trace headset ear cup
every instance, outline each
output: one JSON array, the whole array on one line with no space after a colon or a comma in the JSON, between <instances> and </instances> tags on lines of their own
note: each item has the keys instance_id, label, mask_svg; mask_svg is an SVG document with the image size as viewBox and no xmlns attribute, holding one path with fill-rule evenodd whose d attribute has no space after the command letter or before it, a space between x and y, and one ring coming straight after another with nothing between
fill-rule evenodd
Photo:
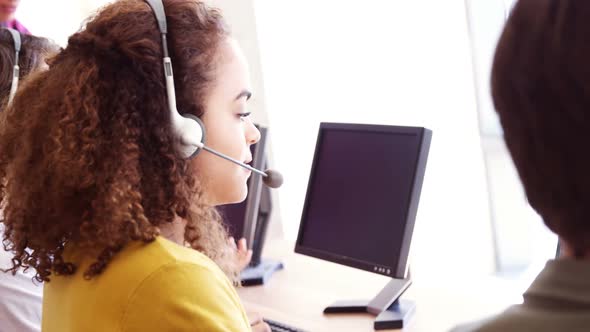
<instances>
[{"instance_id":1,"label":"headset ear cup","mask_svg":"<svg viewBox=\"0 0 590 332\"><path fill-rule=\"evenodd\" d=\"M205 144L206 138L206 132L205 127L202 121L196 116L192 114L185 114L181 115L188 120L194 121L198 124L198 128L200 128L201 133L201 143ZM202 149L196 149L194 153L189 157L186 159L191 159L195 157L201 150ZM197 133L192 133L195 134Z\"/></svg>"}]
</instances>

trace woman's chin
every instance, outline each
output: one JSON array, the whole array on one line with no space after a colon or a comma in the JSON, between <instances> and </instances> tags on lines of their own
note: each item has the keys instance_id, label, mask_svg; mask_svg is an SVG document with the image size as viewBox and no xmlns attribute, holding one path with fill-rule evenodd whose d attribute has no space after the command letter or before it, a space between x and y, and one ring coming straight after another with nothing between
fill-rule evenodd
<instances>
[{"instance_id":1,"label":"woman's chin","mask_svg":"<svg viewBox=\"0 0 590 332\"><path fill-rule=\"evenodd\" d=\"M242 203L247 197L248 193L248 189L244 188L243 190L237 191L232 195L228 195L222 200L215 205L220 205L233 204Z\"/></svg>"},{"instance_id":2,"label":"woman's chin","mask_svg":"<svg viewBox=\"0 0 590 332\"><path fill-rule=\"evenodd\" d=\"M236 203L240 203L247 199L248 193L248 188L246 187L241 191L237 198Z\"/></svg>"}]
</instances>

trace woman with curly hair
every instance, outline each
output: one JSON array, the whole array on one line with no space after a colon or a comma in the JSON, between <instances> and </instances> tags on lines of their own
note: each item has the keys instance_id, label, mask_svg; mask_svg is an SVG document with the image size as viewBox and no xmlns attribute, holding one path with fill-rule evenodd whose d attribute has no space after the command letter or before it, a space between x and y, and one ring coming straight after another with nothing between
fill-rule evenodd
<instances>
[{"instance_id":1,"label":"woman with curly hair","mask_svg":"<svg viewBox=\"0 0 590 332\"><path fill-rule=\"evenodd\" d=\"M157 22L149 5L142 0L121 0L108 5L88 21L83 29L69 38L68 46L49 63L49 69L28 82L19 92L8 109L0 115L0 196L5 218L4 245L14 253L12 269L33 268L36 280L45 282L42 331L249 331L251 327L232 283L236 279L239 268L215 206L242 201L246 196L249 172L205 151L189 159L177 149L179 138L173 129L162 63L164 53ZM243 54L229 33L219 12L196 0L164 0L168 33L169 55L172 59L178 108L186 116L198 117L206 129L207 145L241 161L250 162L249 146L259 140L259 133L248 117L245 104L250 96L249 72ZM260 321L253 329L268 330L268 326Z\"/></svg>"},{"instance_id":2,"label":"woman with curly hair","mask_svg":"<svg viewBox=\"0 0 590 332\"><path fill-rule=\"evenodd\" d=\"M1 271L12 266L10 253L0 248L0 319L2 331L39 331L41 322L42 286L31 282L31 270L25 272L21 270L6 273ZM22 34L16 31L11 32L18 34L15 38L20 38L20 50L18 58L20 85L25 84L28 77L34 77L32 74L46 67L45 59L57 53L59 46L44 38ZM13 83L13 69L15 65L15 41L9 29L0 28L0 112L6 107ZM0 212L0 234L4 233L4 227L1 221L2 217Z\"/></svg>"}]
</instances>

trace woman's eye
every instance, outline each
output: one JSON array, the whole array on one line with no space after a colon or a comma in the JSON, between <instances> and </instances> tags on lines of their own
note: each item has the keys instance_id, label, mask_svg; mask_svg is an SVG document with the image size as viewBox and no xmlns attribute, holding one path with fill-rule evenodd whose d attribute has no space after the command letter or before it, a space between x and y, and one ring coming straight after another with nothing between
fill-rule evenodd
<instances>
[{"instance_id":1,"label":"woman's eye","mask_svg":"<svg viewBox=\"0 0 590 332\"><path fill-rule=\"evenodd\" d=\"M242 119L244 119L250 116L251 114L251 112L245 112L241 113L238 113L238 116Z\"/></svg>"}]
</instances>

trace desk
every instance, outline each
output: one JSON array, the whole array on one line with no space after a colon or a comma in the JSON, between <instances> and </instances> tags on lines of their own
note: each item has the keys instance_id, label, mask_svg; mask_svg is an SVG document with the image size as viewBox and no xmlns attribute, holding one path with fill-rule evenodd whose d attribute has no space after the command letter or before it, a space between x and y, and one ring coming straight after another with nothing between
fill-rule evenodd
<instances>
[{"instance_id":1,"label":"desk","mask_svg":"<svg viewBox=\"0 0 590 332\"><path fill-rule=\"evenodd\" d=\"M323 308L337 300L372 298L389 281L386 277L293 253L293 243L279 240L268 242L264 257L282 260L286 268L275 273L265 285L239 288L238 292L247 310L258 312L267 318L285 323L314 332L373 331L374 316L367 314L353 314L323 315ZM518 294L509 294L514 290L504 286L503 281L488 279L476 283L454 277L440 282L427 281L440 278L416 279L402 297L416 302L416 310L407 327L402 331L419 332L446 331L457 324L474 320L497 313L511 303Z\"/></svg>"}]
</instances>

